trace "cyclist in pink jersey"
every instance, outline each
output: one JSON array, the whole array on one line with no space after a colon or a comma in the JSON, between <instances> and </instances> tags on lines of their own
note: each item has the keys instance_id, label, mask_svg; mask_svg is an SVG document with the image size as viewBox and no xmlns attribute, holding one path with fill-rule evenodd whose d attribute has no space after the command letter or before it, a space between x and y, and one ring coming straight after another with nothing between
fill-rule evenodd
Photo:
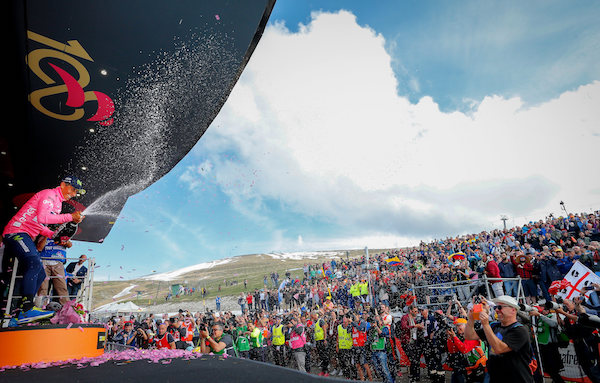
<instances>
[{"instance_id":1,"label":"cyclist in pink jersey","mask_svg":"<svg viewBox=\"0 0 600 383\"><path fill-rule=\"evenodd\" d=\"M70 199L79 194L85 193L80 180L75 177L65 177L57 188L46 189L37 193L27 201L5 227L3 233L3 241L6 247L4 259L15 257L19 260L19 270L23 270L23 278L21 284L21 300L17 322L19 324L26 323L52 316L54 312L42 310L34 306L33 299L46 276L36 244L36 238L40 235L46 237L53 237L53 232L45 225L52 224L59 224L73 221L78 224L84 218L79 211L69 214L60 214L62 207L62 202Z\"/></svg>"}]
</instances>

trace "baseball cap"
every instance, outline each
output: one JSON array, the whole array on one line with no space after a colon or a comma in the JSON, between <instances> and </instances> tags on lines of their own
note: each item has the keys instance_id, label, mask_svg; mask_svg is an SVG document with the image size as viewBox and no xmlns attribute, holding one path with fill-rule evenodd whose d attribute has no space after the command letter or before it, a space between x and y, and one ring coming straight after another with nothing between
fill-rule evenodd
<instances>
[{"instance_id":1,"label":"baseball cap","mask_svg":"<svg viewBox=\"0 0 600 383\"><path fill-rule=\"evenodd\" d=\"M457 324L466 324L467 322L467 320L463 318L458 318L454 320L454 324L456 325Z\"/></svg>"},{"instance_id":2,"label":"baseball cap","mask_svg":"<svg viewBox=\"0 0 600 383\"><path fill-rule=\"evenodd\" d=\"M68 176L64 178L63 177L62 181L72 186L76 189L77 193L82 195L86 192L83 188L82 182L77 177L73 176Z\"/></svg>"},{"instance_id":3,"label":"baseball cap","mask_svg":"<svg viewBox=\"0 0 600 383\"><path fill-rule=\"evenodd\" d=\"M495 304L499 304L504 305L511 307L512 307L518 310L519 308L518 302L517 302L515 298L511 297L511 296L504 295L493 299L492 300Z\"/></svg>"}]
</instances>

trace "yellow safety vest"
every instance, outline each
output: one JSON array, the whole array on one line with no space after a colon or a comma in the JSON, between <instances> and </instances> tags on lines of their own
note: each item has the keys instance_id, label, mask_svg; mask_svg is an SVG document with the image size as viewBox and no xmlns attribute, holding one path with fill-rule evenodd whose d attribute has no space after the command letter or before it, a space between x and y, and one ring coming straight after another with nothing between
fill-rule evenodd
<instances>
[{"instance_id":1,"label":"yellow safety vest","mask_svg":"<svg viewBox=\"0 0 600 383\"><path fill-rule=\"evenodd\" d=\"M317 319L317 320L315 323L314 333L314 337L315 341L319 341L324 340L324 332L323 328L319 325L319 319Z\"/></svg>"},{"instance_id":2,"label":"yellow safety vest","mask_svg":"<svg viewBox=\"0 0 600 383\"><path fill-rule=\"evenodd\" d=\"M352 334L345 329L344 329L342 325L340 325L342 324L338 325L338 345L339 349L352 349Z\"/></svg>"},{"instance_id":3,"label":"yellow safety vest","mask_svg":"<svg viewBox=\"0 0 600 383\"><path fill-rule=\"evenodd\" d=\"M363 282L365 283L360 284L360 294L363 295L368 295L368 284L367 282Z\"/></svg>"},{"instance_id":4,"label":"yellow safety vest","mask_svg":"<svg viewBox=\"0 0 600 383\"><path fill-rule=\"evenodd\" d=\"M272 340L272 344L276 346L284 345L285 341L285 336L282 331L283 325L281 325L277 327L273 326Z\"/></svg>"},{"instance_id":5,"label":"yellow safety vest","mask_svg":"<svg viewBox=\"0 0 600 383\"><path fill-rule=\"evenodd\" d=\"M356 297L360 295L359 285L357 284L351 285L350 292L353 297Z\"/></svg>"}]
</instances>

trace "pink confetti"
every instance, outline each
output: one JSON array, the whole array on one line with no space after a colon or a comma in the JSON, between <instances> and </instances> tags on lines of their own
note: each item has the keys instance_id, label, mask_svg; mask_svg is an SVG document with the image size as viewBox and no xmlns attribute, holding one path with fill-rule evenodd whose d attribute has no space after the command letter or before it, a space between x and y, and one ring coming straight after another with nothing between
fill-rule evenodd
<instances>
[{"instance_id":1,"label":"pink confetti","mask_svg":"<svg viewBox=\"0 0 600 383\"><path fill-rule=\"evenodd\" d=\"M105 352L104 354L97 357L86 357L78 359L70 359L62 361L52 362L42 362L29 364L25 364L18 366L0 366L0 372L12 369L18 369L25 371L32 369L37 369L53 367L64 368L70 366L74 366L78 369L84 368L89 366L95 367L107 362L120 362L117 364L126 364L138 360L146 360L150 363L170 364L174 358L182 358L186 360L198 359L202 354L196 352L176 349L176 350L165 349L157 350L129 349L131 350Z\"/></svg>"},{"instance_id":2,"label":"pink confetti","mask_svg":"<svg viewBox=\"0 0 600 383\"><path fill-rule=\"evenodd\" d=\"M67 330L71 328L73 324L71 321L67 326L66 328Z\"/></svg>"},{"instance_id":3,"label":"pink confetti","mask_svg":"<svg viewBox=\"0 0 600 383\"><path fill-rule=\"evenodd\" d=\"M84 332L84 329L80 326L78 326L78 329L82 332Z\"/></svg>"},{"instance_id":4,"label":"pink confetti","mask_svg":"<svg viewBox=\"0 0 600 383\"><path fill-rule=\"evenodd\" d=\"M218 20L220 20L220 16L218 14L216 15L215 16L216 20L220 21Z\"/></svg>"}]
</instances>

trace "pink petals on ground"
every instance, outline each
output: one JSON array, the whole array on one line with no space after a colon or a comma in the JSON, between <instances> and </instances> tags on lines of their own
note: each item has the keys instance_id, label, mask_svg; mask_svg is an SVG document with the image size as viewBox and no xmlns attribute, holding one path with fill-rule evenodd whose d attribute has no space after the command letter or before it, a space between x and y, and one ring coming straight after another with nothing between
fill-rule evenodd
<instances>
[{"instance_id":1,"label":"pink petals on ground","mask_svg":"<svg viewBox=\"0 0 600 383\"><path fill-rule=\"evenodd\" d=\"M71 365L77 368L96 367L104 363L114 361L123 364L139 360L146 360L150 363L170 364L174 358L182 358L185 360L196 359L203 355L196 352L176 349L176 350L167 349L153 350L131 349L122 351L111 351L97 357L87 357L56 362L44 362L25 364L18 366L4 366L0 367L0 372L11 369L19 369L24 371L32 369L38 369L52 367L58 367L63 368Z\"/></svg>"}]
</instances>

